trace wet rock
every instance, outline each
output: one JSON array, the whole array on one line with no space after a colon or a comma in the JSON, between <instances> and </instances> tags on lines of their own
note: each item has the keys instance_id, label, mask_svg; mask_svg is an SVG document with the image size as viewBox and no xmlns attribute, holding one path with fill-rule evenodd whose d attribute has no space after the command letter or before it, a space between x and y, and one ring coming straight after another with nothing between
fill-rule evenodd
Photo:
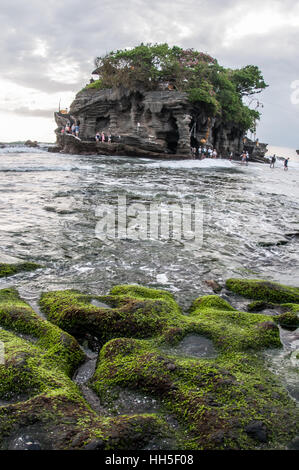
<instances>
[{"instance_id":1,"label":"wet rock","mask_svg":"<svg viewBox=\"0 0 299 470\"><path fill-rule=\"evenodd\" d=\"M103 450L105 447L104 441L100 439L96 439L94 440L93 440L86 445L84 446L84 450Z\"/></svg>"},{"instance_id":2,"label":"wet rock","mask_svg":"<svg viewBox=\"0 0 299 470\"><path fill-rule=\"evenodd\" d=\"M249 436L258 441L262 443L266 443L268 440L268 434L266 425L261 421L254 421L250 423L250 424L246 426L245 431Z\"/></svg>"},{"instance_id":3,"label":"wet rock","mask_svg":"<svg viewBox=\"0 0 299 470\"><path fill-rule=\"evenodd\" d=\"M219 293L222 289L223 288L219 283L214 280L206 280L205 282L215 293Z\"/></svg>"},{"instance_id":4,"label":"wet rock","mask_svg":"<svg viewBox=\"0 0 299 470\"><path fill-rule=\"evenodd\" d=\"M24 145L28 147L35 148L39 147L38 142L36 141L27 140Z\"/></svg>"}]
</instances>

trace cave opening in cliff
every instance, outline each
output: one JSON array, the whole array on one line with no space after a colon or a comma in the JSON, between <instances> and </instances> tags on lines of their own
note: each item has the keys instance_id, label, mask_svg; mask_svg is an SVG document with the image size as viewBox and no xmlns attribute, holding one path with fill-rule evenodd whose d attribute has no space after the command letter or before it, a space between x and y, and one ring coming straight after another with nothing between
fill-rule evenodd
<instances>
[{"instance_id":1,"label":"cave opening in cliff","mask_svg":"<svg viewBox=\"0 0 299 470\"><path fill-rule=\"evenodd\" d=\"M107 128L108 130L110 124L110 120L109 116L105 117L103 116L96 118L95 129L95 134L98 132L107 131Z\"/></svg>"},{"instance_id":2,"label":"cave opening in cliff","mask_svg":"<svg viewBox=\"0 0 299 470\"><path fill-rule=\"evenodd\" d=\"M169 119L169 129L166 133L165 139L166 139L167 146L167 150L171 153L175 154L177 150L179 139L179 133L177 124L176 120L172 115Z\"/></svg>"},{"instance_id":3,"label":"cave opening in cliff","mask_svg":"<svg viewBox=\"0 0 299 470\"><path fill-rule=\"evenodd\" d=\"M198 124L196 118L192 119L189 125L190 137L190 147L198 149L199 147L199 142L197 138L197 130Z\"/></svg>"}]
</instances>

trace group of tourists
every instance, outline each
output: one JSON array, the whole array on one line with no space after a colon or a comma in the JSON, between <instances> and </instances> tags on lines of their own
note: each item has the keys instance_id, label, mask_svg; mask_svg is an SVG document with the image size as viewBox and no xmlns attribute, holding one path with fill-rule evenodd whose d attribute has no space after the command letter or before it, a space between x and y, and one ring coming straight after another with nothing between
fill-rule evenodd
<instances>
[{"instance_id":1,"label":"group of tourists","mask_svg":"<svg viewBox=\"0 0 299 470\"><path fill-rule=\"evenodd\" d=\"M247 151L243 151L242 156L241 154L241 158L242 164L243 164L247 166L248 166L250 156L249 158L249 152Z\"/></svg>"},{"instance_id":2,"label":"group of tourists","mask_svg":"<svg viewBox=\"0 0 299 470\"><path fill-rule=\"evenodd\" d=\"M277 159L275 154L271 157L270 164L270 168L275 168L275 164ZM288 171L288 165L290 158L285 158L284 161L284 171Z\"/></svg>"},{"instance_id":3,"label":"group of tourists","mask_svg":"<svg viewBox=\"0 0 299 470\"><path fill-rule=\"evenodd\" d=\"M102 132L101 135L98 131L95 136L96 143L97 142L106 142L111 143L111 141L112 137L110 133L107 136L107 140L105 134L106 133Z\"/></svg>"},{"instance_id":4,"label":"group of tourists","mask_svg":"<svg viewBox=\"0 0 299 470\"><path fill-rule=\"evenodd\" d=\"M61 132L63 135L64 133L73 135L77 137L79 137L80 126L80 122L78 121L72 123L69 121L68 120L65 126L66 127L62 127Z\"/></svg>"},{"instance_id":5,"label":"group of tourists","mask_svg":"<svg viewBox=\"0 0 299 470\"><path fill-rule=\"evenodd\" d=\"M210 158L218 158L218 154L217 150L212 148L212 147L201 146L199 147L195 147L191 148L191 152L194 157L199 159Z\"/></svg>"}]
</instances>

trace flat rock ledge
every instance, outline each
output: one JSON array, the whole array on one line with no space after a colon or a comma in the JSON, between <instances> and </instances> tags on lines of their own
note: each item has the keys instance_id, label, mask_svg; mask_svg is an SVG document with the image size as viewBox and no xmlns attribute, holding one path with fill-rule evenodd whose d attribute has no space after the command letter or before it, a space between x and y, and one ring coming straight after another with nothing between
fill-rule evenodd
<instances>
[{"instance_id":1,"label":"flat rock ledge","mask_svg":"<svg viewBox=\"0 0 299 470\"><path fill-rule=\"evenodd\" d=\"M157 159L176 160L183 160L192 158L191 154L172 154L155 152L147 149L139 148L122 143L117 143L113 142L109 143L86 141L80 139L70 134L59 136L59 141L57 146L47 148L49 152L55 152L71 154L100 155L125 156Z\"/></svg>"}]
</instances>

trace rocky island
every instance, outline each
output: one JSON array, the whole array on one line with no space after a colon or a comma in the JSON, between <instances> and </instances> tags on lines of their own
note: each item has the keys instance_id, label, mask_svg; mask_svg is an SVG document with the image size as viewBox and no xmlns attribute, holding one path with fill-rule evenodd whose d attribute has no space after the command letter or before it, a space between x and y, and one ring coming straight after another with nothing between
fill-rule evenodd
<instances>
[{"instance_id":1,"label":"rocky island","mask_svg":"<svg viewBox=\"0 0 299 470\"><path fill-rule=\"evenodd\" d=\"M186 50L176 47L170 48L167 44L157 45L142 45L130 50L112 52L104 57L96 59L96 70L92 73L98 77L78 93L67 114L59 112L55 113L57 145L53 150L68 153L94 153L111 155L146 156L154 158L164 158L179 159L190 158L191 148L197 149L201 146L209 146L216 149L219 155L226 159L231 153L239 157L243 150L248 151L253 161L263 161L267 146L256 141L252 142L244 136L248 130L255 130L256 122L260 117L259 112L244 105L243 98L260 92L267 86L257 66L249 66L236 70L226 69L218 64L217 60L206 54L190 49ZM72 133L62 133L67 123L78 123L80 127L80 138L76 138ZM95 140L96 133L104 133L109 144Z\"/></svg>"}]
</instances>

